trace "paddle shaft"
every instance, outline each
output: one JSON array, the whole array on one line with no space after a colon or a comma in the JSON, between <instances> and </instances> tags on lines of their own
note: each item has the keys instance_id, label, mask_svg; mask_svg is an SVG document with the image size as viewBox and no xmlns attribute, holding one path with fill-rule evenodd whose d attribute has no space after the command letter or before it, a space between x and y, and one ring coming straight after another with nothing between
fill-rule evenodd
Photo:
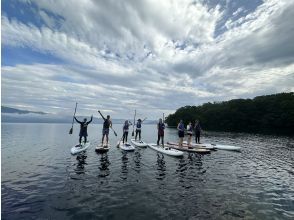
<instances>
[{"instance_id":1,"label":"paddle shaft","mask_svg":"<svg viewBox=\"0 0 294 220\"><path fill-rule=\"evenodd\" d=\"M133 127L132 136L134 136L134 129L136 116L136 111L135 109L134 120Z\"/></svg>"},{"instance_id":2,"label":"paddle shaft","mask_svg":"<svg viewBox=\"0 0 294 220\"><path fill-rule=\"evenodd\" d=\"M72 122L72 126L69 133L71 134L73 129L74 119L76 113L77 105L79 103L76 102L75 110L74 113Z\"/></svg>"}]
</instances>

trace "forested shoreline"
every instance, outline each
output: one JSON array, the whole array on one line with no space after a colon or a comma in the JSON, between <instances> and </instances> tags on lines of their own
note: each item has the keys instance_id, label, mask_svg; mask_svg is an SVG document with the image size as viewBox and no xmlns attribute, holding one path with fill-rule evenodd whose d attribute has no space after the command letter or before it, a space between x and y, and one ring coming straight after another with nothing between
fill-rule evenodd
<instances>
[{"instance_id":1,"label":"forested shoreline","mask_svg":"<svg viewBox=\"0 0 294 220\"><path fill-rule=\"evenodd\" d=\"M294 135L294 92L289 93L282 93L271 95L259 96L252 99L236 99L222 102L208 103L198 106L187 106L179 108L174 114L170 114L166 119L167 126L176 126L178 122L182 119L186 126L189 121L195 122L194 121L199 118L203 130L219 131L238 132L273 134Z\"/></svg>"}]
</instances>

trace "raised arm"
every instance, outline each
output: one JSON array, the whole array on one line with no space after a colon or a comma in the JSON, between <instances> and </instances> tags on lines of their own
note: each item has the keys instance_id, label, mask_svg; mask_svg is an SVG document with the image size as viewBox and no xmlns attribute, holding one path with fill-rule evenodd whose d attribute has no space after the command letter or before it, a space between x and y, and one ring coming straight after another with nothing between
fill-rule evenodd
<instances>
[{"instance_id":1,"label":"raised arm","mask_svg":"<svg viewBox=\"0 0 294 220\"><path fill-rule=\"evenodd\" d=\"M141 122L142 124L147 118L148 117L144 118Z\"/></svg>"},{"instance_id":2,"label":"raised arm","mask_svg":"<svg viewBox=\"0 0 294 220\"><path fill-rule=\"evenodd\" d=\"M90 124L91 123L93 119L93 115L92 114L90 121L86 124Z\"/></svg>"},{"instance_id":3,"label":"raised arm","mask_svg":"<svg viewBox=\"0 0 294 220\"><path fill-rule=\"evenodd\" d=\"M76 117L73 118L75 119L77 123L81 124L82 122L79 121L79 119L78 121Z\"/></svg>"}]
</instances>

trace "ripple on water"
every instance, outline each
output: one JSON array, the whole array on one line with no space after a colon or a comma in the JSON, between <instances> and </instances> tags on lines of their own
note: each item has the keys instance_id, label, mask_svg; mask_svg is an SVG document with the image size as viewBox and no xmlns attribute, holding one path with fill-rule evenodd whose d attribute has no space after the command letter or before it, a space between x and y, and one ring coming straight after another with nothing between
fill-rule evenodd
<instances>
[{"instance_id":1,"label":"ripple on water","mask_svg":"<svg viewBox=\"0 0 294 220\"><path fill-rule=\"evenodd\" d=\"M67 125L33 125L25 126L26 132L21 135L14 131L21 129L23 125L10 125L2 128L10 132L3 132L2 165L2 217L6 219L33 219L50 217L54 219L93 219L97 218L112 219L125 219L133 217L135 212L138 219L294 219L293 152L293 139L288 138L257 135L222 133L213 132L203 137L203 142L210 142L241 146L241 153L217 150L209 155L186 154L181 158L175 158L166 156L149 149L137 149L131 153L124 153L114 147L106 154L101 155L94 152L93 146L86 152L78 156L69 155L69 148L75 144L74 136L59 136L65 131L69 131ZM147 142L153 142L153 127L146 126L144 133ZM166 139L176 140L176 130L168 129ZM96 131L94 126L89 128L90 138ZM116 144L112 136L113 141L112 146ZM95 144L97 140L91 140Z\"/></svg>"}]
</instances>

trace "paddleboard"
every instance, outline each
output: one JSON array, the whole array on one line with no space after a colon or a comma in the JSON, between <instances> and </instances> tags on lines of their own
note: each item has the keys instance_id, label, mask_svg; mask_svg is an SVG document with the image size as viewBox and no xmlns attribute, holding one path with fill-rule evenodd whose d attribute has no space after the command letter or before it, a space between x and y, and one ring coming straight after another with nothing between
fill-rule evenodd
<instances>
[{"instance_id":1,"label":"paddleboard","mask_svg":"<svg viewBox=\"0 0 294 220\"><path fill-rule=\"evenodd\" d=\"M152 144L148 144L149 147L154 150L167 155L172 156L179 157L183 156L184 153L175 149L173 149L169 147L164 146L164 148L162 145Z\"/></svg>"},{"instance_id":2,"label":"paddleboard","mask_svg":"<svg viewBox=\"0 0 294 220\"><path fill-rule=\"evenodd\" d=\"M71 148L71 154L73 154L73 155L81 152L86 150L90 145L90 142L85 142L87 143L82 143L81 145L79 144Z\"/></svg>"},{"instance_id":3,"label":"paddleboard","mask_svg":"<svg viewBox=\"0 0 294 220\"><path fill-rule=\"evenodd\" d=\"M214 146L210 144L199 144L191 143L190 147L197 149L205 149L212 150L216 150L215 146ZM167 142L167 144L174 145L174 146L178 146L178 143L174 142ZM183 142L183 147L188 147L188 145L186 141Z\"/></svg>"},{"instance_id":4,"label":"paddleboard","mask_svg":"<svg viewBox=\"0 0 294 220\"><path fill-rule=\"evenodd\" d=\"M134 151L135 149L135 147L128 143L123 143L121 140L119 143L119 148L125 151Z\"/></svg>"},{"instance_id":5,"label":"paddleboard","mask_svg":"<svg viewBox=\"0 0 294 220\"><path fill-rule=\"evenodd\" d=\"M111 146L110 143L107 144L103 143L105 144L100 144L96 146L95 151L98 153L105 153L109 151L107 150L109 150Z\"/></svg>"},{"instance_id":6,"label":"paddleboard","mask_svg":"<svg viewBox=\"0 0 294 220\"><path fill-rule=\"evenodd\" d=\"M213 146L216 148L222 150L236 151L240 151L241 149L241 147L234 146L230 145L221 145L217 144Z\"/></svg>"},{"instance_id":7,"label":"paddleboard","mask_svg":"<svg viewBox=\"0 0 294 220\"><path fill-rule=\"evenodd\" d=\"M135 139L131 139L131 143L136 146L141 147L147 147L148 144L142 141L137 140L137 142Z\"/></svg>"},{"instance_id":8,"label":"paddleboard","mask_svg":"<svg viewBox=\"0 0 294 220\"><path fill-rule=\"evenodd\" d=\"M168 145L166 146L180 151L184 151L192 153L206 154L210 154L211 151L209 149L199 148L191 148L193 147L189 148L185 146L181 147L180 147L177 145Z\"/></svg>"},{"instance_id":9,"label":"paddleboard","mask_svg":"<svg viewBox=\"0 0 294 220\"><path fill-rule=\"evenodd\" d=\"M199 143L201 144L195 143L191 143L191 146L195 148L203 148L207 149L212 150L216 149L215 145L208 143ZM187 141L183 141L183 144L188 146Z\"/></svg>"}]
</instances>

